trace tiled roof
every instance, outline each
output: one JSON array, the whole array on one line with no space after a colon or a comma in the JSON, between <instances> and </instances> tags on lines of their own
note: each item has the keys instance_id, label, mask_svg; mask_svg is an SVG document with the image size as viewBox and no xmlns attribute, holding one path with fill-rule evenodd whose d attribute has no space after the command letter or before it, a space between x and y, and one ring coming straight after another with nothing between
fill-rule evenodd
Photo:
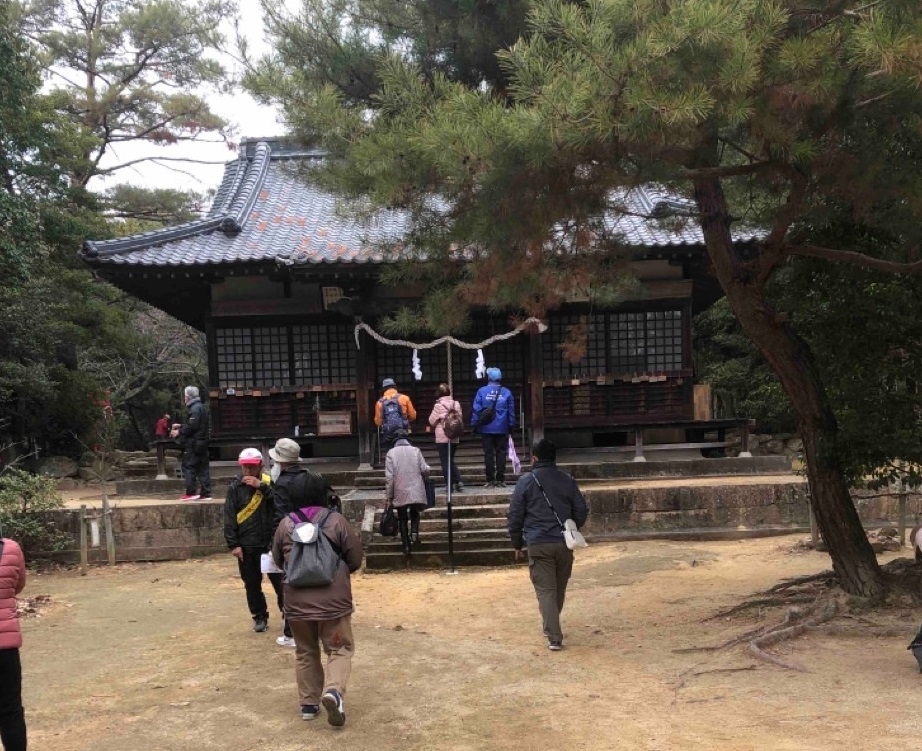
<instances>
[{"instance_id":1,"label":"tiled roof","mask_svg":"<svg viewBox=\"0 0 922 751\"><path fill-rule=\"evenodd\" d=\"M385 261L379 244L398 239L406 228L406 215L395 211L381 211L369 225L342 217L336 210L337 198L306 182L284 166L286 162L322 158L322 153L297 148L283 140L248 140L243 141L238 159L228 162L211 208L202 219L142 234L108 241L85 241L81 255L93 265L161 267L208 266L268 261L290 265L373 263ZM622 202L631 213L613 217L608 226L625 244L648 247L702 246L702 232L693 220L677 226L631 214L657 215L665 205L672 211L682 206L667 194L652 187L632 190ZM733 238L742 242L756 238L757 232L743 232Z\"/></svg>"}]
</instances>

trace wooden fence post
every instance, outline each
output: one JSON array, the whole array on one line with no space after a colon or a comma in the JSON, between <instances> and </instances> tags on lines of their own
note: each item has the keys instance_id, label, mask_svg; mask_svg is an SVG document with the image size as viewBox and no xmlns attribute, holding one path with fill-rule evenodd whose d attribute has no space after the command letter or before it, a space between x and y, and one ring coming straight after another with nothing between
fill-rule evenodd
<instances>
[{"instance_id":1,"label":"wooden fence post","mask_svg":"<svg viewBox=\"0 0 922 751\"><path fill-rule=\"evenodd\" d=\"M80 548L80 572L81 576L87 575L88 557L87 524L87 508L85 504L80 506L80 528L79 532Z\"/></svg>"},{"instance_id":2,"label":"wooden fence post","mask_svg":"<svg viewBox=\"0 0 922 751\"><path fill-rule=\"evenodd\" d=\"M108 499L107 494L103 492L103 515L106 541L107 555L109 565L114 565L116 561L116 556L112 520L112 511Z\"/></svg>"}]
</instances>

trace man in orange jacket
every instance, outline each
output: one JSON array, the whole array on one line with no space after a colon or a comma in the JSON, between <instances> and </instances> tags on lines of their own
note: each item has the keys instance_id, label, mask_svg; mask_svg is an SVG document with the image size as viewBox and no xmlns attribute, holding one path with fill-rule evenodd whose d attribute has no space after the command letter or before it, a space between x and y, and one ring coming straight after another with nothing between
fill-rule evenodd
<instances>
[{"instance_id":1,"label":"man in orange jacket","mask_svg":"<svg viewBox=\"0 0 922 751\"><path fill-rule=\"evenodd\" d=\"M395 381L391 378L385 378L382 382L383 395L375 404L375 425L381 429L381 453L383 458L397 440L397 430L403 430L409 431L409 423L416 420L417 414L413 404L408 395L398 392Z\"/></svg>"}]
</instances>

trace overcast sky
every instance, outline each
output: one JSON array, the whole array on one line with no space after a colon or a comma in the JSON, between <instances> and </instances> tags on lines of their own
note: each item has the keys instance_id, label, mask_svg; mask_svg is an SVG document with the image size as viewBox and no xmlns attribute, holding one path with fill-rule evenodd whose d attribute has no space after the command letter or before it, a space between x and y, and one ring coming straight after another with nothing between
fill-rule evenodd
<instances>
[{"instance_id":1,"label":"overcast sky","mask_svg":"<svg viewBox=\"0 0 922 751\"><path fill-rule=\"evenodd\" d=\"M90 184L96 191L123 182L148 187L185 189L201 192L217 187L223 173L223 163L235 157L236 151L230 151L225 143L184 143L165 147L144 143L118 144L112 158L103 161L103 165L121 163L151 155L188 158L219 163L214 165L180 162L168 162L172 169L149 162L145 162L120 170L105 181L97 180ZM241 91L234 96L212 95L208 97L214 111L235 126L237 131L235 138L282 135L285 131L276 108L259 104L245 92ZM263 38L262 15L258 0L238 0L241 19L240 27L246 34L252 53L258 53L267 48ZM234 60L225 60L226 65L234 68Z\"/></svg>"}]
</instances>

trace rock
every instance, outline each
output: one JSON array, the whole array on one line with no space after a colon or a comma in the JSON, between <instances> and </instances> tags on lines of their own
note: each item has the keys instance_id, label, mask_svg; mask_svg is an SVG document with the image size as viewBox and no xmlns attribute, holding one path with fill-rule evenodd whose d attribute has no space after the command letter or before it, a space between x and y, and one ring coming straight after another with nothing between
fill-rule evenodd
<instances>
[{"instance_id":1,"label":"rock","mask_svg":"<svg viewBox=\"0 0 922 751\"><path fill-rule=\"evenodd\" d=\"M37 473L46 477L59 478L72 477L78 475L78 467L77 462L67 457L59 456L52 456L39 459L37 463Z\"/></svg>"},{"instance_id":2,"label":"rock","mask_svg":"<svg viewBox=\"0 0 922 751\"><path fill-rule=\"evenodd\" d=\"M772 438L764 443L760 443L760 448L763 453L775 455L782 454L784 450L784 443L780 440Z\"/></svg>"},{"instance_id":3,"label":"rock","mask_svg":"<svg viewBox=\"0 0 922 751\"><path fill-rule=\"evenodd\" d=\"M145 468L156 467L156 461L152 462L145 458L146 459L131 459L126 461L124 465L127 468Z\"/></svg>"},{"instance_id":4,"label":"rock","mask_svg":"<svg viewBox=\"0 0 922 751\"><path fill-rule=\"evenodd\" d=\"M883 527L876 531L876 535L878 538L887 537L895 538L898 537L898 529L893 527Z\"/></svg>"},{"instance_id":5,"label":"rock","mask_svg":"<svg viewBox=\"0 0 922 751\"><path fill-rule=\"evenodd\" d=\"M787 450L793 452L801 452L803 449L803 442L801 438L797 437L794 437L787 441Z\"/></svg>"},{"instance_id":6,"label":"rock","mask_svg":"<svg viewBox=\"0 0 922 751\"><path fill-rule=\"evenodd\" d=\"M880 540L880 544L882 544L884 550L889 551L897 552L902 549L902 545L898 539L888 539L884 540Z\"/></svg>"},{"instance_id":7,"label":"rock","mask_svg":"<svg viewBox=\"0 0 922 751\"><path fill-rule=\"evenodd\" d=\"M56 484L57 491L71 491L77 489L80 485L79 481L74 478L67 477L58 480Z\"/></svg>"},{"instance_id":8,"label":"rock","mask_svg":"<svg viewBox=\"0 0 922 751\"><path fill-rule=\"evenodd\" d=\"M871 546L875 553L879 554L885 551L884 543L875 540L870 542Z\"/></svg>"},{"instance_id":9,"label":"rock","mask_svg":"<svg viewBox=\"0 0 922 751\"><path fill-rule=\"evenodd\" d=\"M81 478L88 482L96 482L103 481L108 482L117 478L118 474L116 468L111 465L107 466L95 464L89 467L80 467L78 473Z\"/></svg>"}]
</instances>

